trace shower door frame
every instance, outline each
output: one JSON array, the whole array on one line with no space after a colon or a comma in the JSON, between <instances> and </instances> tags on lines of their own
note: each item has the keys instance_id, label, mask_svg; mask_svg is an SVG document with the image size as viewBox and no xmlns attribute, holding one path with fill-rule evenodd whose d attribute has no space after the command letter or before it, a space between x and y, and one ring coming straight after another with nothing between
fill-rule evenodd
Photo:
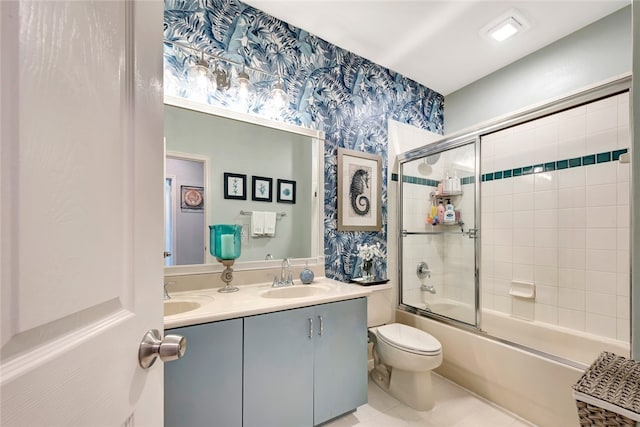
<instances>
[{"instance_id":1,"label":"shower door frame","mask_svg":"<svg viewBox=\"0 0 640 427\"><path fill-rule=\"evenodd\" d=\"M457 137L443 139L407 152L397 156L398 162L398 244L398 259L397 272L399 280L398 293L398 307L405 311L437 319L445 323L452 324L458 327L479 331L480 313L479 273L480 251L478 228L478 221L480 210L480 201L479 194L480 184L479 180L480 158L480 135L464 134ZM474 144L474 222L468 230L475 230L474 247L474 323L471 324L436 313L401 303L403 299L402 289L403 238L409 235L433 234L429 232L407 232L403 226L403 187L402 183L403 169L405 163L465 146Z\"/></svg>"},{"instance_id":2,"label":"shower door frame","mask_svg":"<svg viewBox=\"0 0 640 427\"><path fill-rule=\"evenodd\" d=\"M480 159L481 152L480 141L483 136L569 109L622 93L631 91L632 76L628 74L619 78L543 103L510 115L504 116L492 121L488 121L445 137L440 140L398 155L398 197L397 201L398 217L398 255L397 272L399 280L398 287L398 309L442 322L458 328L467 330L499 342L504 343L555 361L577 367L584 368L580 363L570 360L491 335L482 330L479 275L480 271L482 230L477 226L477 237L475 243L475 271L476 317L475 326L402 303L402 275L403 217L402 170L405 163L467 144L476 141L475 200L475 221L478 226L481 220L480 191ZM631 341L633 339L633 325L630 318ZM630 277L633 277L633 262L630 266ZM630 225L631 235L635 232L632 221Z\"/></svg>"}]
</instances>

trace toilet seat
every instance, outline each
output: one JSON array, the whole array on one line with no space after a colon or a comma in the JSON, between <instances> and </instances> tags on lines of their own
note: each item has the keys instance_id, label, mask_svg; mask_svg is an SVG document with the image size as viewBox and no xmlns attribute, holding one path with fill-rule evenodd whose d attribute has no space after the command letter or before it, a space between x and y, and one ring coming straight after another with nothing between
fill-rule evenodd
<instances>
[{"instance_id":1,"label":"toilet seat","mask_svg":"<svg viewBox=\"0 0 640 427\"><path fill-rule=\"evenodd\" d=\"M395 323L378 327L377 332L378 338L391 346L399 349L405 351L421 355L430 356L439 355L442 350L440 342L435 338L429 334L416 328L402 324Z\"/></svg>"}]
</instances>

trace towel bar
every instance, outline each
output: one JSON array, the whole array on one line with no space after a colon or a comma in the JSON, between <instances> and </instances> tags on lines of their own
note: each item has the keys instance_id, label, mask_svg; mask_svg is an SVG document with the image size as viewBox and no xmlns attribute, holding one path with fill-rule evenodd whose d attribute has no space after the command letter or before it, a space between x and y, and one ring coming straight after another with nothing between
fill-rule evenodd
<instances>
[{"instance_id":1,"label":"towel bar","mask_svg":"<svg viewBox=\"0 0 640 427\"><path fill-rule=\"evenodd\" d=\"M247 211L241 210L240 213L242 215L252 215L252 211ZM284 212L278 212L275 214L279 217L283 217L286 216L286 213Z\"/></svg>"}]
</instances>

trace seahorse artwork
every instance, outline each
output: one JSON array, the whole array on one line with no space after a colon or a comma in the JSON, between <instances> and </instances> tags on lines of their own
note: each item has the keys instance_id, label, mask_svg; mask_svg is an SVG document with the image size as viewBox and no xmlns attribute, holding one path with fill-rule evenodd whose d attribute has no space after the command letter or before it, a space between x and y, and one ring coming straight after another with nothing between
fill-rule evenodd
<instances>
[{"instance_id":1,"label":"seahorse artwork","mask_svg":"<svg viewBox=\"0 0 640 427\"><path fill-rule=\"evenodd\" d=\"M353 175L351 180L350 191L350 199L352 207L357 215L362 216L367 215L370 210L370 199L364 195L365 190L369 188L369 172L364 169L357 169Z\"/></svg>"}]
</instances>

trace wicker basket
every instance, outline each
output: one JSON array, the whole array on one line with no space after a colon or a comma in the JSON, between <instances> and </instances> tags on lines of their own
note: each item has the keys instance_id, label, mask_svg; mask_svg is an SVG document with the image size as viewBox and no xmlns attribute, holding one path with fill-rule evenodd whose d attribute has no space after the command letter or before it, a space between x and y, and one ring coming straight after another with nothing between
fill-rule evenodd
<instances>
[{"instance_id":1,"label":"wicker basket","mask_svg":"<svg viewBox=\"0 0 640 427\"><path fill-rule=\"evenodd\" d=\"M609 352L602 352L573 387L581 426L634 427L640 419L640 362L627 359Z\"/></svg>"}]
</instances>

